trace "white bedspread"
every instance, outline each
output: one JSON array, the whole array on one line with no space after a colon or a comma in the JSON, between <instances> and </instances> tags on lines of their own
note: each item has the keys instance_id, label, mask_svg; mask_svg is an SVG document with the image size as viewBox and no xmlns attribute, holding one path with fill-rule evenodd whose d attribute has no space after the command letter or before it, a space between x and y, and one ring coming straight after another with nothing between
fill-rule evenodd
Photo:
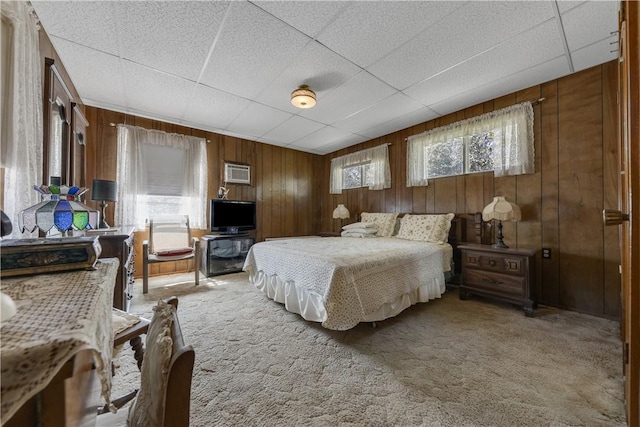
<instances>
[{"instance_id":1,"label":"white bedspread","mask_svg":"<svg viewBox=\"0 0 640 427\"><path fill-rule=\"evenodd\" d=\"M285 305L287 310L301 314L306 320L319 321L326 328L340 330L350 329L362 321L375 321L394 316L412 304L440 297L445 290L444 272L450 270L453 250L450 245L410 241L393 237L365 239L346 237L275 240L259 243L252 246L245 261L244 270L250 273L250 280L270 298Z\"/></svg>"}]
</instances>

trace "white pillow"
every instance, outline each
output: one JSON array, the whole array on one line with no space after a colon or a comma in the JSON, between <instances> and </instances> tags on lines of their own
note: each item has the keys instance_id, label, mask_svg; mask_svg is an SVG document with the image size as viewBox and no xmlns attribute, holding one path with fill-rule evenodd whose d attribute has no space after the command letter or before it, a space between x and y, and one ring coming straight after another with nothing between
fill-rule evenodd
<instances>
[{"instance_id":1,"label":"white pillow","mask_svg":"<svg viewBox=\"0 0 640 427\"><path fill-rule=\"evenodd\" d=\"M395 221L398 215L397 213L371 213L363 212L361 216L361 222L372 223L378 227L378 231L377 236L382 237L389 237L393 235Z\"/></svg>"},{"instance_id":2,"label":"white pillow","mask_svg":"<svg viewBox=\"0 0 640 427\"><path fill-rule=\"evenodd\" d=\"M378 228L376 224L372 223L361 222L357 222L355 223L349 224L342 227L343 230L356 229L373 229L377 230Z\"/></svg>"},{"instance_id":3,"label":"white pillow","mask_svg":"<svg viewBox=\"0 0 640 427\"><path fill-rule=\"evenodd\" d=\"M455 215L452 213L447 214L433 215L405 215L401 220L400 228L397 237L409 240L430 242L443 244L447 242L449 232L451 225L451 221Z\"/></svg>"}]
</instances>

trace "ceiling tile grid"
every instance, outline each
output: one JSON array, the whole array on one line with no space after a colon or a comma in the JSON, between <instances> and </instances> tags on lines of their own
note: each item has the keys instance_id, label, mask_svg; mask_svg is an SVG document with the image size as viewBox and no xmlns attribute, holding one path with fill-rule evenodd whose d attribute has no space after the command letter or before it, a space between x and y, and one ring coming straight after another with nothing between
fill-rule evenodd
<instances>
[{"instance_id":1,"label":"ceiling tile grid","mask_svg":"<svg viewBox=\"0 0 640 427\"><path fill-rule=\"evenodd\" d=\"M228 16L223 25L222 33L217 41L208 65L203 74L201 81L209 86L240 96L252 99L256 97L294 60L296 55L312 40L308 37L249 3L243 2L233 2Z\"/></svg>"},{"instance_id":2,"label":"ceiling tile grid","mask_svg":"<svg viewBox=\"0 0 640 427\"><path fill-rule=\"evenodd\" d=\"M111 2L118 18L119 38L119 53L121 57L148 67L196 81L204 66L211 46L219 29L227 7L227 2L189 2L187 8L180 2L163 1L151 2L125 1Z\"/></svg>"},{"instance_id":3,"label":"ceiling tile grid","mask_svg":"<svg viewBox=\"0 0 640 427\"><path fill-rule=\"evenodd\" d=\"M33 6L84 104L120 111L242 138L319 154L324 154L393 132L484 101L567 75L572 71L594 66L615 59L618 1L420 1L416 2L304 1L82 1L33 1ZM290 104L290 92L303 83L315 90L318 102L313 109L298 110ZM565 37L569 52L564 52Z\"/></svg>"},{"instance_id":4,"label":"ceiling tile grid","mask_svg":"<svg viewBox=\"0 0 640 427\"><path fill-rule=\"evenodd\" d=\"M121 106L126 103L126 95L122 73L120 59L116 56L56 37L52 36L51 40L55 45L58 54L61 58L65 58L64 63L65 68L71 74L75 87L84 103L88 103L88 99L94 99L96 103L91 105L107 104L117 106Z\"/></svg>"}]
</instances>

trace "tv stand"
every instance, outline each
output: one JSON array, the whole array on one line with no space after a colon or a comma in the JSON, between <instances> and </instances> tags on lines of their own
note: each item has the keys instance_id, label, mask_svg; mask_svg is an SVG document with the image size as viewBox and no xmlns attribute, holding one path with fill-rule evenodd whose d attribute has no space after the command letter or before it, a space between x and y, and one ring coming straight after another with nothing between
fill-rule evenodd
<instances>
[{"instance_id":1,"label":"tv stand","mask_svg":"<svg viewBox=\"0 0 640 427\"><path fill-rule=\"evenodd\" d=\"M255 239L247 233L243 234L217 234L205 235L200 239L202 259L201 260L201 271L206 277L242 271L245 259L250 247L255 243Z\"/></svg>"}]
</instances>

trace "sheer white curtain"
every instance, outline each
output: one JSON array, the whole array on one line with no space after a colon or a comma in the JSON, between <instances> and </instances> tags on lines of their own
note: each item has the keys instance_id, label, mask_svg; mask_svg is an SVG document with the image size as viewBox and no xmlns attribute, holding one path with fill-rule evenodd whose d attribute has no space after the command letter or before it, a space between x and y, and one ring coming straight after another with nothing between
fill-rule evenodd
<instances>
[{"instance_id":1,"label":"sheer white curtain","mask_svg":"<svg viewBox=\"0 0 640 427\"><path fill-rule=\"evenodd\" d=\"M2 21L2 72L1 157L1 166L5 168L4 179L4 210L13 223L12 238L31 237L18 231L18 221L19 212L39 202L40 198L37 192L32 189L33 185L40 185L42 171L43 109L38 24L29 4L21 1L1 1L0 6Z\"/></svg>"},{"instance_id":2,"label":"sheer white curtain","mask_svg":"<svg viewBox=\"0 0 640 427\"><path fill-rule=\"evenodd\" d=\"M391 187L391 176L388 153L388 144L379 145L379 146L338 157L331 160L330 181L330 194L341 194L344 187L343 176L343 168L353 165L369 163L372 178L368 188L372 190L379 190Z\"/></svg>"},{"instance_id":3,"label":"sheer white curtain","mask_svg":"<svg viewBox=\"0 0 640 427\"><path fill-rule=\"evenodd\" d=\"M142 229L150 216L180 214L189 215L190 227L195 228L206 229L207 177L207 156L205 139L120 124L118 128L118 151L117 174L118 200L115 204L115 223L120 224L134 224Z\"/></svg>"},{"instance_id":4,"label":"sheer white curtain","mask_svg":"<svg viewBox=\"0 0 640 427\"><path fill-rule=\"evenodd\" d=\"M535 173L534 156L533 109L530 102L526 102L428 131L417 135L409 136L407 144L407 187L427 185L428 175L426 153L429 146L446 143L461 142L467 137L485 132L492 132L494 136L494 145L491 156L494 167L494 173L496 177L510 175Z\"/></svg>"}]
</instances>

